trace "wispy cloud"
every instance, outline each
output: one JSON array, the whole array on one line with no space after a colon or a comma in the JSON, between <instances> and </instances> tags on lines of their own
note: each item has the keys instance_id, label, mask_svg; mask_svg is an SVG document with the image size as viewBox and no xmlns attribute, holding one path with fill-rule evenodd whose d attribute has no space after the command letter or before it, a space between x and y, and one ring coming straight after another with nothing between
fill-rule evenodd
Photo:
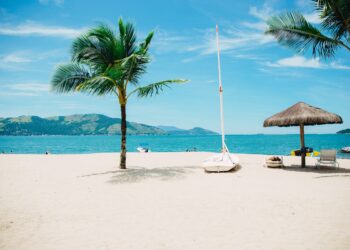
<instances>
[{"instance_id":1,"label":"wispy cloud","mask_svg":"<svg viewBox=\"0 0 350 250\"><path fill-rule=\"evenodd\" d=\"M265 45L272 43L274 40L272 36L266 35L263 33L267 26L266 23L267 18L275 12L266 4L260 9L255 6L250 7L249 14L258 21L242 21L239 25L235 25L225 26L220 32L220 48L223 53L229 53L236 52L240 50L253 50ZM197 45L189 46L186 51L198 51L202 55L206 55L216 53L217 48L216 47L215 33L214 29L209 29L204 32L203 43ZM248 59L252 59L251 57Z\"/></svg>"},{"instance_id":2,"label":"wispy cloud","mask_svg":"<svg viewBox=\"0 0 350 250\"><path fill-rule=\"evenodd\" d=\"M1 57L0 55L0 63L22 63L31 62L32 60L23 56L19 55L15 53L11 54L9 54L5 56Z\"/></svg>"},{"instance_id":3,"label":"wispy cloud","mask_svg":"<svg viewBox=\"0 0 350 250\"><path fill-rule=\"evenodd\" d=\"M6 84L2 85L1 90L0 92L2 96L38 96L42 94L46 94L49 92L50 88L49 84L38 83L34 82L29 82L27 83L22 83Z\"/></svg>"},{"instance_id":4,"label":"wispy cloud","mask_svg":"<svg viewBox=\"0 0 350 250\"><path fill-rule=\"evenodd\" d=\"M260 46L268 44L274 41L272 37L266 35L262 32L256 30L246 29L239 29L233 26L227 27L220 33L220 50L224 53L228 52L232 52L233 50L237 51L241 49L247 50L251 50L255 49ZM186 51L198 51L202 55L206 55L216 53L217 49L216 47L215 32L213 29L207 31L202 44L188 47Z\"/></svg>"},{"instance_id":5,"label":"wispy cloud","mask_svg":"<svg viewBox=\"0 0 350 250\"><path fill-rule=\"evenodd\" d=\"M188 37L181 35L174 34L171 32L160 29L157 29L155 35L154 40L152 43L152 48L154 48L157 53L174 52L183 52L184 50L184 45L185 47L187 43L188 44L189 37Z\"/></svg>"},{"instance_id":6,"label":"wispy cloud","mask_svg":"<svg viewBox=\"0 0 350 250\"><path fill-rule=\"evenodd\" d=\"M5 55L0 55L0 70L12 71L14 70L19 71L28 70L28 67L29 63L37 62L45 60L49 58L50 58L51 62L54 59L61 59L66 56L66 52L58 49L57 50L53 50L41 52L29 51L15 51Z\"/></svg>"},{"instance_id":7,"label":"wispy cloud","mask_svg":"<svg viewBox=\"0 0 350 250\"><path fill-rule=\"evenodd\" d=\"M255 6L251 6L249 10L249 14L261 20L266 20L273 14L275 14L275 12L271 7L266 4L265 3L261 9L260 9Z\"/></svg>"},{"instance_id":8,"label":"wispy cloud","mask_svg":"<svg viewBox=\"0 0 350 250\"><path fill-rule=\"evenodd\" d=\"M301 13L303 13L303 15L306 19L308 21L311 23L317 24L321 22L321 20L318 12L316 11L315 10L315 3L312 2L314 1L297 0L296 3L296 5Z\"/></svg>"},{"instance_id":9,"label":"wispy cloud","mask_svg":"<svg viewBox=\"0 0 350 250\"><path fill-rule=\"evenodd\" d=\"M52 3L57 6L62 6L64 4L64 0L39 0L38 2L41 4L47 5L51 3Z\"/></svg>"},{"instance_id":10,"label":"wispy cloud","mask_svg":"<svg viewBox=\"0 0 350 250\"><path fill-rule=\"evenodd\" d=\"M269 67L273 67L294 68L304 68L325 69L336 69L349 70L350 66L342 65L338 63L334 62L328 63L330 64L322 63L319 58L312 58L308 59L302 56L291 56L293 57L289 57L278 60L272 63L268 61L265 65Z\"/></svg>"},{"instance_id":11,"label":"wispy cloud","mask_svg":"<svg viewBox=\"0 0 350 250\"><path fill-rule=\"evenodd\" d=\"M337 69L350 70L350 66L344 65L338 64L340 63L333 62L329 64L329 67L335 69Z\"/></svg>"},{"instance_id":12,"label":"wispy cloud","mask_svg":"<svg viewBox=\"0 0 350 250\"><path fill-rule=\"evenodd\" d=\"M0 55L0 70L12 71L15 70L23 70L23 68L22 66L32 61L25 53L21 52L15 52L5 55Z\"/></svg>"},{"instance_id":13,"label":"wispy cloud","mask_svg":"<svg viewBox=\"0 0 350 250\"><path fill-rule=\"evenodd\" d=\"M322 68L323 66L319 59L320 58L316 58L306 59L305 57L299 56L291 56L293 57L284 58L279 60L274 63L269 62L265 65L272 67L289 67L308 68Z\"/></svg>"},{"instance_id":14,"label":"wispy cloud","mask_svg":"<svg viewBox=\"0 0 350 250\"><path fill-rule=\"evenodd\" d=\"M31 92L45 92L49 91L50 88L48 84L36 83L20 83L16 84L10 85L10 89L17 90L19 90Z\"/></svg>"},{"instance_id":15,"label":"wispy cloud","mask_svg":"<svg viewBox=\"0 0 350 250\"><path fill-rule=\"evenodd\" d=\"M322 20L321 19L319 13L315 12L310 12L312 13L304 13L303 15L307 21L314 24L318 24L321 23Z\"/></svg>"},{"instance_id":16,"label":"wispy cloud","mask_svg":"<svg viewBox=\"0 0 350 250\"><path fill-rule=\"evenodd\" d=\"M17 36L46 36L50 37L69 38L73 38L77 36L82 33L85 29L84 28L78 29L64 27L56 26L48 26L34 22L28 21L18 25L0 25L0 35Z\"/></svg>"}]
</instances>

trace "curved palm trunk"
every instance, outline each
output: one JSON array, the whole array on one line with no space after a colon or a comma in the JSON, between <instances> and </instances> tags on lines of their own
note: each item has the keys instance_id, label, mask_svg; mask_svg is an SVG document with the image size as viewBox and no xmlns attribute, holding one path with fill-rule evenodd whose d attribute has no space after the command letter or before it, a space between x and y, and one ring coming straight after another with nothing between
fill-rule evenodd
<instances>
[{"instance_id":1,"label":"curved palm trunk","mask_svg":"<svg viewBox=\"0 0 350 250\"><path fill-rule=\"evenodd\" d=\"M126 105L124 104L125 105L120 105L121 111L121 143L120 162L120 169L126 169L126 134L127 130L126 117Z\"/></svg>"}]
</instances>

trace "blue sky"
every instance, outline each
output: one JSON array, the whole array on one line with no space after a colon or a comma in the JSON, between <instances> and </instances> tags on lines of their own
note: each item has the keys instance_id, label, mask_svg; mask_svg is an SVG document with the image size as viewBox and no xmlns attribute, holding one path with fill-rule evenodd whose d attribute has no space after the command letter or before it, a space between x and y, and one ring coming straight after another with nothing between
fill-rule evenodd
<instances>
[{"instance_id":1,"label":"blue sky","mask_svg":"<svg viewBox=\"0 0 350 250\"><path fill-rule=\"evenodd\" d=\"M59 95L49 91L49 82L56 66L69 60L69 52L72 39L99 22L105 22L115 27L119 17L134 23L138 32L138 38L142 39L149 31L154 30L155 34L151 49L152 61L140 83L148 83L165 79L180 78L191 79L188 84L171 88L159 96L149 99L130 98L128 105L128 120L154 125L172 125L184 128L199 126L219 131L219 108L215 38L215 24L219 24L222 54L222 76L224 91L225 131L232 134L269 133L298 133L298 128L262 128L264 119L300 101L340 114L345 122L341 125L310 126L306 128L306 133L331 133L350 126L350 61L349 52L342 49L338 50L335 58L324 61L307 54L297 56L292 50L279 46L272 37L263 35L266 17L288 10L298 10L316 25L319 21L308 1L297 0L293 1L272 0L268 1L201 1L197 0L161 1L128 1L28 0L24 1L0 0L0 117L27 115L51 116L84 113L100 113L115 117L120 116L117 100L114 96L100 97L88 96L80 94Z\"/></svg>"}]
</instances>

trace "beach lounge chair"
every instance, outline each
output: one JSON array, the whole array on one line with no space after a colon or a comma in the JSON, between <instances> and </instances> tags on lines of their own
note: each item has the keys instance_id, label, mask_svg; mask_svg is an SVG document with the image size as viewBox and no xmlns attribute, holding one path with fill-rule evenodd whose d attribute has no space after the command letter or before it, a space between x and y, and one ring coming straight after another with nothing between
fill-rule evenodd
<instances>
[{"instance_id":1,"label":"beach lounge chair","mask_svg":"<svg viewBox=\"0 0 350 250\"><path fill-rule=\"evenodd\" d=\"M279 168L284 166L283 163L283 157L281 156L270 156L265 158L265 166L269 167L270 168Z\"/></svg>"},{"instance_id":2,"label":"beach lounge chair","mask_svg":"<svg viewBox=\"0 0 350 250\"><path fill-rule=\"evenodd\" d=\"M336 160L336 150L321 150L320 156L315 165L318 169L319 168L322 166L333 166L339 168L339 164Z\"/></svg>"}]
</instances>

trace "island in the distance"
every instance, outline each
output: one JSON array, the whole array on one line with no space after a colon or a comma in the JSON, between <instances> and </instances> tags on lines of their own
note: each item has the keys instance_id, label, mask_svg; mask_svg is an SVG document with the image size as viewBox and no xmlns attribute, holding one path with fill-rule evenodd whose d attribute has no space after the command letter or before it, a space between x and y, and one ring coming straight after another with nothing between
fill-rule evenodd
<instances>
[{"instance_id":1,"label":"island in the distance","mask_svg":"<svg viewBox=\"0 0 350 250\"><path fill-rule=\"evenodd\" d=\"M350 134L350 129L343 129L345 130L341 130L336 133L338 134Z\"/></svg>"},{"instance_id":2,"label":"island in the distance","mask_svg":"<svg viewBox=\"0 0 350 250\"><path fill-rule=\"evenodd\" d=\"M13 118L0 118L0 136L20 136L43 135L119 135L121 118L113 118L99 114L86 114L82 115L57 116L44 118L36 116L21 116ZM152 126L144 124L132 122L127 122L128 131L126 132L130 135L213 135L218 134L212 131L197 127L187 130L169 126Z\"/></svg>"}]
</instances>

